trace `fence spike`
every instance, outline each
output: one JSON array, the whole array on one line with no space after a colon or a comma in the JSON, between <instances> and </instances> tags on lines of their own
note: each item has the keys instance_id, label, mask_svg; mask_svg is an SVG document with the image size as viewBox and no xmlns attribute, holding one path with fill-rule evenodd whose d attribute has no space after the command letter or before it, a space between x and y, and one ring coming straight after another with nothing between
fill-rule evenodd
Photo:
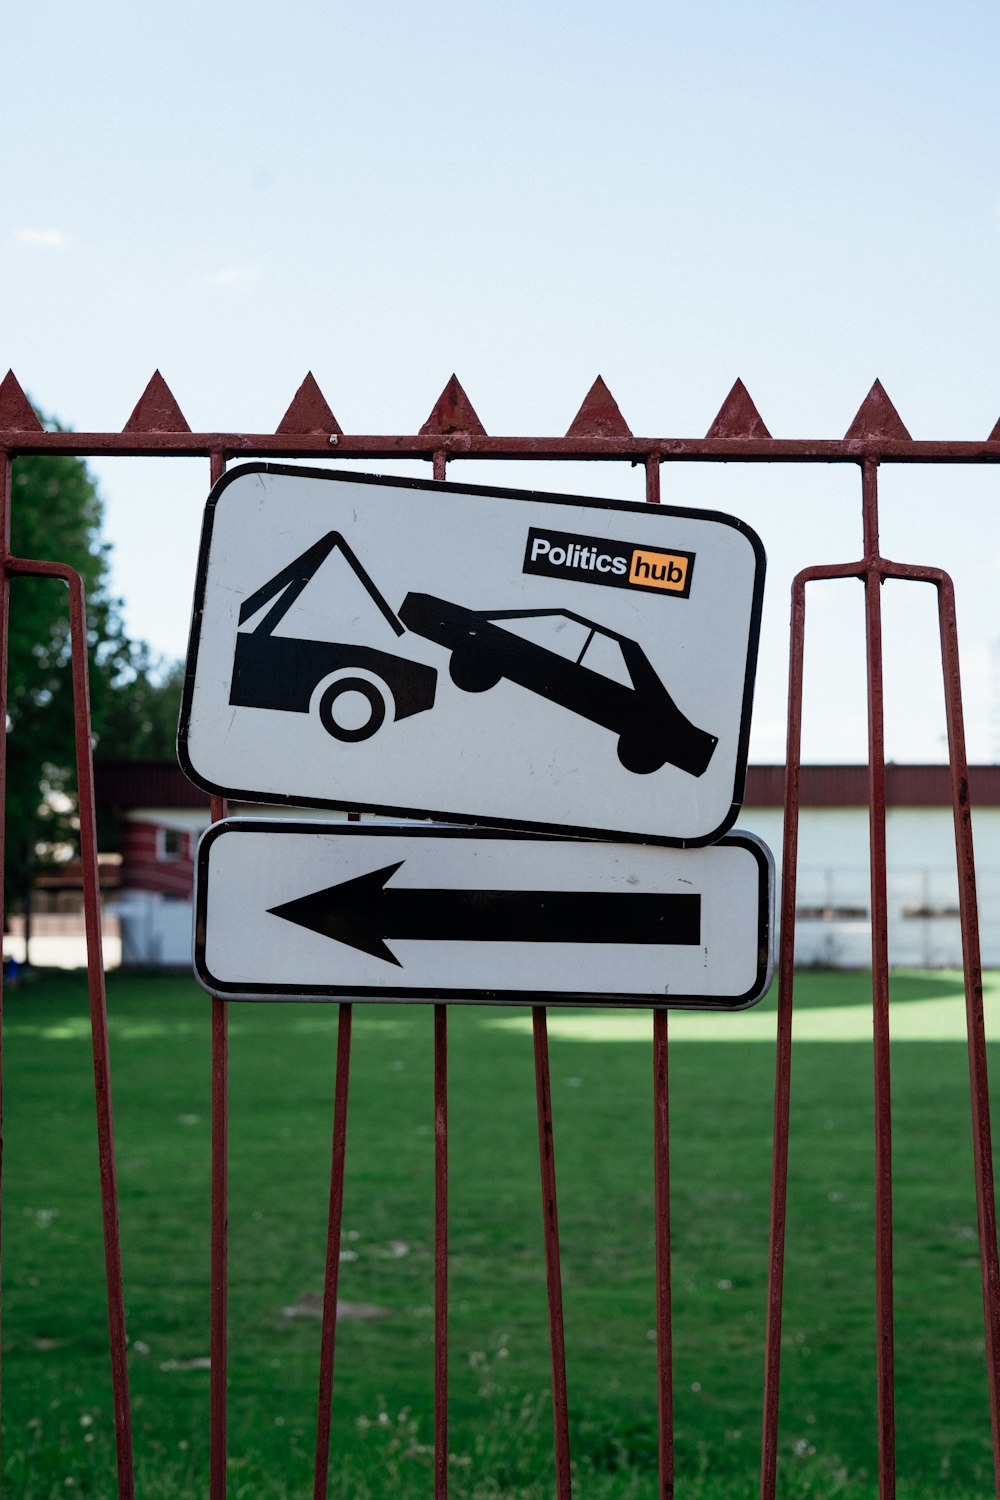
<instances>
[{"instance_id":1,"label":"fence spike","mask_svg":"<svg viewBox=\"0 0 1000 1500\"><path fill-rule=\"evenodd\" d=\"M453 373L433 408L427 420L420 429L420 435L432 435L454 433L485 435L485 429L455 374Z\"/></svg>"},{"instance_id":2,"label":"fence spike","mask_svg":"<svg viewBox=\"0 0 1000 1500\"><path fill-rule=\"evenodd\" d=\"M845 440L871 438L910 440L911 436L880 381L876 379L845 435Z\"/></svg>"},{"instance_id":3,"label":"fence spike","mask_svg":"<svg viewBox=\"0 0 1000 1500\"><path fill-rule=\"evenodd\" d=\"M322 434L342 434L342 430L310 370L301 383L276 430L280 434L299 435Z\"/></svg>"},{"instance_id":4,"label":"fence spike","mask_svg":"<svg viewBox=\"0 0 1000 1500\"><path fill-rule=\"evenodd\" d=\"M41 430L41 423L11 369L0 384L0 430L23 431Z\"/></svg>"},{"instance_id":5,"label":"fence spike","mask_svg":"<svg viewBox=\"0 0 1000 1500\"><path fill-rule=\"evenodd\" d=\"M123 429L124 432L187 432L191 430L163 377L156 369Z\"/></svg>"},{"instance_id":6,"label":"fence spike","mask_svg":"<svg viewBox=\"0 0 1000 1500\"><path fill-rule=\"evenodd\" d=\"M602 377L598 375L583 401L567 432L567 437L632 437L632 432L625 420L616 401Z\"/></svg>"},{"instance_id":7,"label":"fence spike","mask_svg":"<svg viewBox=\"0 0 1000 1500\"><path fill-rule=\"evenodd\" d=\"M742 380L737 378L710 427L706 436L710 439L769 439L771 435L760 415Z\"/></svg>"}]
</instances>

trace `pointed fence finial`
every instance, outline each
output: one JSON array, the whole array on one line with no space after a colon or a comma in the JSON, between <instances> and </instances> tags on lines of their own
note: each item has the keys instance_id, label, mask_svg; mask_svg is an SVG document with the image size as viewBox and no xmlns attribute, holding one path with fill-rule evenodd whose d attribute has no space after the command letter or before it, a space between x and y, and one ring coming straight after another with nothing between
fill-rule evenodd
<instances>
[{"instance_id":1,"label":"pointed fence finial","mask_svg":"<svg viewBox=\"0 0 1000 1500\"><path fill-rule=\"evenodd\" d=\"M280 434L297 435L330 434L340 435L343 431L322 393L311 371L306 374L276 430Z\"/></svg>"},{"instance_id":2,"label":"pointed fence finial","mask_svg":"<svg viewBox=\"0 0 1000 1500\"><path fill-rule=\"evenodd\" d=\"M616 401L602 377L598 375L583 401L567 432L567 437L631 437L632 433L622 414Z\"/></svg>"},{"instance_id":3,"label":"pointed fence finial","mask_svg":"<svg viewBox=\"0 0 1000 1500\"><path fill-rule=\"evenodd\" d=\"M727 439L742 440L759 438L769 439L771 435L741 379L737 378L705 436L709 439Z\"/></svg>"},{"instance_id":4,"label":"pointed fence finial","mask_svg":"<svg viewBox=\"0 0 1000 1500\"><path fill-rule=\"evenodd\" d=\"M124 432L189 432L190 428L164 379L157 368L124 427Z\"/></svg>"},{"instance_id":5,"label":"pointed fence finial","mask_svg":"<svg viewBox=\"0 0 1000 1500\"><path fill-rule=\"evenodd\" d=\"M485 429L456 376L452 374L425 423L420 429L420 435L432 435L458 433L485 435Z\"/></svg>"},{"instance_id":6,"label":"pointed fence finial","mask_svg":"<svg viewBox=\"0 0 1000 1500\"><path fill-rule=\"evenodd\" d=\"M42 431L41 424L30 403L13 373L10 369L0 384L0 430L21 431Z\"/></svg>"},{"instance_id":7,"label":"pointed fence finial","mask_svg":"<svg viewBox=\"0 0 1000 1500\"><path fill-rule=\"evenodd\" d=\"M877 439L910 440L910 434L880 381L876 379L845 435L845 440L873 438Z\"/></svg>"}]
</instances>

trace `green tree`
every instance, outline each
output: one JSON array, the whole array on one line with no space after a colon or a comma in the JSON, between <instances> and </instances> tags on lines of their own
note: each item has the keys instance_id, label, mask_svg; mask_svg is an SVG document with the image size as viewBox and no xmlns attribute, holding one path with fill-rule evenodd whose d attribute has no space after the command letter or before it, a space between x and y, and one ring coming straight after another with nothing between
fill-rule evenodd
<instances>
[{"instance_id":1,"label":"green tree","mask_svg":"<svg viewBox=\"0 0 1000 1500\"><path fill-rule=\"evenodd\" d=\"M13 472L12 549L16 556L67 563L82 574L86 590L92 726L95 748L125 759L172 756L181 682L180 666L167 670L144 643L128 639L120 603L109 590L109 545L102 538L103 507L86 463L69 455L18 457ZM11 580L8 661L8 737L6 798L5 883L10 902L24 896L36 864L50 861L57 846L75 840L74 818L76 779L68 594L60 580L17 576Z\"/></svg>"}]
</instances>

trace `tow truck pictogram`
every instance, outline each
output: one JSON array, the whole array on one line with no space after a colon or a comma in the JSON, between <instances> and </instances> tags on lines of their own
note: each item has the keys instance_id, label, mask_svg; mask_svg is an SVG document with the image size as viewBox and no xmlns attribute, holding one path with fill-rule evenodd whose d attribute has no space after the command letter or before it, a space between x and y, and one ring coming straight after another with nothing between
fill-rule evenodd
<instances>
[{"instance_id":1,"label":"tow truck pictogram","mask_svg":"<svg viewBox=\"0 0 1000 1500\"><path fill-rule=\"evenodd\" d=\"M242 626L273 599L274 603L252 631L238 633L229 702L233 706L308 713L316 687L327 677L351 669L367 672L369 676L337 675L324 690L317 705L320 722L330 735L347 744L368 739L380 729L390 709L395 721L431 709L435 699L437 672L432 667L371 646L275 635L275 629L330 554L338 548L397 637L406 631L342 535L332 530L250 595L240 607L239 622ZM339 701L348 693L367 701L368 708L360 723L351 723Z\"/></svg>"},{"instance_id":2,"label":"tow truck pictogram","mask_svg":"<svg viewBox=\"0 0 1000 1500\"><path fill-rule=\"evenodd\" d=\"M340 532L330 531L244 600L238 616L241 627L270 605L254 629L238 632L229 703L233 706L308 713L318 686L329 677L317 704L319 720L330 735L346 744L366 740L378 732L390 711L395 721L433 708L438 674L434 667L372 646L274 634L277 627L333 551L337 548L397 637L410 632L451 650L450 675L456 686L471 694L487 691L504 678L617 734L619 762L632 774L649 774L669 763L697 778L705 773L718 742L717 736L696 726L678 707L637 642L569 609L476 610L426 594L409 592L396 615ZM576 625L582 635L578 650L555 649L516 634L517 623L551 621L558 633ZM617 677L593 662L594 642L617 648L621 662ZM353 716L341 699L353 695Z\"/></svg>"}]
</instances>

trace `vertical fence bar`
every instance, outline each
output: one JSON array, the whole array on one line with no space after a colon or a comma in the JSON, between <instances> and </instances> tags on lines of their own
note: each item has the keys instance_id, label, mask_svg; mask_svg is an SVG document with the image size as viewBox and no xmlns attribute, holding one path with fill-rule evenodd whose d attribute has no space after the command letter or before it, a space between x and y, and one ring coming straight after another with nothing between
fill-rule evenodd
<instances>
[{"instance_id":1,"label":"vertical fence bar","mask_svg":"<svg viewBox=\"0 0 1000 1500\"><path fill-rule=\"evenodd\" d=\"M777 1032L768 1277L760 1500L775 1500L780 1392L780 1367L786 1222L791 1080L791 1059L800 788L806 586L811 581L853 578L863 575L864 563L819 566L801 571L793 581L791 599L789 676L779 937Z\"/></svg>"},{"instance_id":2,"label":"vertical fence bar","mask_svg":"<svg viewBox=\"0 0 1000 1500\"><path fill-rule=\"evenodd\" d=\"M434 1006L434 1129L435 1151L435 1346L434 1369L434 1500L446 1500L448 1489L448 1265L449 1243L448 1188L447 1016L447 1006L440 1004ZM446 479L447 455L443 450L436 450L433 457L433 479L442 482Z\"/></svg>"},{"instance_id":3,"label":"vertical fence bar","mask_svg":"<svg viewBox=\"0 0 1000 1500\"><path fill-rule=\"evenodd\" d=\"M760 1498L775 1500L780 1384L780 1371L791 1079L791 1041L794 983L794 954L799 812L805 612L805 579L799 574L792 584L788 705L779 939L780 943L771 1197Z\"/></svg>"},{"instance_id":4,"label":"vertical fence bar","mask_svg":"<svg viewBox=\"0 0 1000 1500\"><path fill-rule=\"evenodd\" d=\"M8 665L10 580L7 565L10 553L12 474L12 459L9 450L0 448L0 933L5 930L6 922L4 875L5 861ZM0 960L0 1245L2 1242L3 1086L2 1036L3 1024L3 974ZM0 1273L0 1332L2 1332L3 1285ZM2 1393L2 1352L0 1352L0 1393ZM0 1440L0 1473L2 1473L2 1440ZM2 1399L0 1399L0 1416L2 1416Z\"/></svg>"},{"instance_id":5,"label":"vertical fence bar","mask_svg":"<svg viewBox=\"0 0 1000 1500\"><path fill-rule=\"evenodd\" d=\"M1000 1498L1000 1374L996 1365L1000 1354L1000 1272L998 1262L995 1197L977 895L954 591L952 580L944 573L938 583L939 624L941 640L961 919L974 1163L984 1311L984 1324L994 1466L995 1491Z\"/></svg>"},{"instance_id":6,"label":"vertical fence bar","mask_svg":"<svg viewBox=\"0 0 1000 1500\"><path fill-rule=\"evenodd\" d=\"M661 465L659 455L653 453L646 458L646 502L653 504L659 504L661 500Z\"/></svg>"},{"instance_id":7,"label":"vertical fence bar","mask_svg":"<svg viewBox=\"0 0 1000 1500\"><path fill-rule=\"evenodd\" d=\"M314 1500L327 1500L336 1332L337 1301L341 1242L352 1017L352 1004L344 1003L339 1006L339 1014L327 1242L324 1287L314 1484Z\"/></svg>"},{"instance_id":8,"label":"vertical fence bar","mask_svg":"<svg viewBox=\"0 0 1000 1500\"><path fill-rule=\"evenodd\" d=\"M213 1500L225 1500L227 1479L228 1271L228 1013L225 1001L213 997L211 1004L211 1074L212 1112L211 1173L212 1181L210 1271L210 1493ZM224 816L224 811L216 814L213 807L213 822Z\"/></svg>"},{"instance_id":9,"label":"vertical fence bar","mask_svg":"<svg viewBox=\"0 0 1000 1500\"><path fill-rule=\"evenodd\" d=\"M869 763L868 772L869 795L875 1126L876 1288L879 1484L880 1500L894 1500L895 1483L891 1104L889 1038L888 929L883 661L882 654L881 593L884 572L879 552L877 462L869 458L864 461L862 475L864 538Z\"/></svg>"},{"instance_id":10,"label":"vertical fence bar","mask_svg":"<svg viewBox=\"0 0 1000 1500\"><path fill-rule=\"evenodd\" d=\"M7 578L13 574L59 578L68 586L75 751L89 998L94 1075L100 1184L117 1462L117 1483L120 1500L134 1500L134 1474L122 1266L115 1157L106 996L102 943L88 666L86 605L83 580L75 570L58 563L28 561L11 557L8 550L4 557L4 604L8 603ZM9 464L4 488L9 502Z\"/></svg>"},{"instance_id":11,"label":"vertical fence bar","mask_svg":"<svg viewBox=\"0 0 1000 1500\"><path fill-rule=\"evenodd\" d=\"M227 1479L228 1273L228 1014L226 1002L213 997L211 1004L211 1089L212 1095L210 1301L210 1500L225 1500ZM212 822L226 815L224 799L212 798Z\"/></svg>"},{"instance_id":12,"label":"vertical fence bar","mask_svg":"<svg viewBox=\"0 0 1000 1500\"><path fill-rule=\"evenodd\" d=\"M658 1426L658 1467L660 1500L672 1500L674 1493L674 1451L673 1426L670 1198L668 1051L668 1011L656 1008L653 1013L654 1137L654 1172Z\"/></svg>"},{"instance_id":13,"label":"vertical fence bar","mask_svg":"<svg viewBox=\"0 0 1000 1500\"><path fill-rule=\"evenodd\" d=\"M124 1299L113 1126L110 1062L102 939L88 672L86 611L83 581L78 574L67 569L65 575L69 586L73 690L81 856L95 1090L116 1443L119 1500L132 1500L135 1494Z\"/></svg>"},{"instance_id":14,"label":"vertical fence bar","mask_svg":"<svg viewBox=\"0 0 1000 1500\"><path fill-rule=\"evenodd\" d=\"M211 1003L211 1098L212 1122L211 1167L210 1324L210 1500L225 1500L227 1484L228 1293L228 1154L229 1120L228 1013L226 1001L213 997ZM210 457L210 482L213 486L225 472L225 454L214 449ZM212 796L210 807L211 822L218 822L227 816L227 804L224 798Z\"/></svg>"},{"instance_id":15,"label":"vertical fence bar","mask_svg":"<svg viewBox=\"0 0 1000 1500\"><path fill-rule=\"evenodd\" d=\"M447 1078L447 1005L438 1003L434 1008L434 1125L435 1147L435 1364L434 1387L434 1500L446 1500L448 1489L448 1089Z\"/></svg>"},{"instance_id":16,"label":"vertical fence bar","mask_svg":"<svg viewBox=\"0 0 1000 1500\"><path fill-rule=\"evenodd\" d=\"M552 1376L553 1410L557 1500L571 1500L571 1477L564 1331L551 1095L546 1012L545 1006L533 1006L532 1011L539 1143Z\"/></svg>"},{"instance_id":17,"label":"vertical fence bar","mask_svg":"<svg viewBox=\"0 0 1000 1500\"><path fill-rule=\"evenodd\" d=\"M659 1009L653 1011L653 1085L655 1258L656 1302L658 1446L658 1476L660 1500L672 1500L675 1486L673 1404L670 1167L669 1136L669 1072L668 1011ZM659 504L661 500L661 466L659 455L647 456L645 471L647 504Z\"/></svg>"}]
</instances>

